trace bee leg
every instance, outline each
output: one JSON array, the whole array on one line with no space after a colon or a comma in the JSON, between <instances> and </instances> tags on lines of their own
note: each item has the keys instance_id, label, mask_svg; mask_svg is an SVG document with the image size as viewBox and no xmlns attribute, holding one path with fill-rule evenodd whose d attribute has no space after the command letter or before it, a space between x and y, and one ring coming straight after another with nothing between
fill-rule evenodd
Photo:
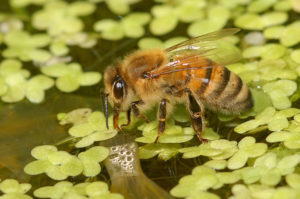
<instances>
[{"instance_id":1,"label":"bee leg","mask_svg":"<svg viewBox=\"0 0 300 199\"><path fill-rule=\"evenodd\" d=\"M126 124L122 124L121 126L121 130L123 127L129 126L131 122L131 109L130 107L127 111L127 123Z\"/></svg>"},{"instance_id":2,"label":"bee leg","mask_svg":"<svg viewBox=\"0 0 300 199\"><path fill-rule=\"evenodd\" d=\"M143 119L146 123L149 123L150 122L145 116L141 114L139 109L138 109L137 105L145 103L142 101L135 101L137 102L133 102L131 105L132 110L134 114L137 118Z\"/></svg>"},{"instance_id":3,"label":"bee leg","mask_svg":"<svg viewBox=\"0 0 300 199\"><path fill-rule=\"evenodd\" d=\"M191 122L192 125L194 130L195 130L197 136L201 142L208 142L208 140L203 138L203 134L205 125L204 118L204 110L202 107L202 105L199 105L196 100L190 92L188 95L188 110L190 114Z\"/></svg>"},{"instance_id":4,"label":"bee leg","mask_svg":"<svg viewBox=\"0 0 300 199\"><path fill-rule=\"evenodd\" d=\"M164 132L165 128L167 112L166 107L167 101L166 99L162 99L159 106L158 115L159 119L158 130L158 134L156 140L155 138L155 143L157 143L162 133Z\"/></svg>"},{"instance_id":5,"label":"bee leg","mask_svg":"<svg viewBox=\"0 0 300 199\"><path fill-rule=\"evenodd\" d=\"M118 130L119 131L121 131L120 126L119 128L118 123L120 111L118 108L115 108L113 112L113 122L114 128Z\"/></svg>"}]
</instances>

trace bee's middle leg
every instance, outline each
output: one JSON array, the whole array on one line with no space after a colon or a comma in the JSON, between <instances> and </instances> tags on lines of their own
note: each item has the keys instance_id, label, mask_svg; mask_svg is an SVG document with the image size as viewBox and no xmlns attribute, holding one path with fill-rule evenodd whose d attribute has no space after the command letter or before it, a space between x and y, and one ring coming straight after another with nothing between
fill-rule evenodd
<instances>
[{"instance_id":1,"label":"bee's middle leg","mask_svg":"<svg viewBox=\"0 0 300 199\"><path fill-rule=\"evenodd\" d=\"M137 105L141 105L145 103L141 100L139 101L132 102L131 107L134 114L137 118L142 119L147 123L151 122L143 115L141 113Z\"/></svg>"},{"instance_id":2,"label":"bee's middle leg","mask_svg":"<svg viewBox=\"0 0 300 199\"><path fill-rule=\"evenodd\" d=\"M166 123L167 109L167 101L166 99L162 99L159 106L158 115L159 119L158 130L158 134L155 140L155 143L157 143L162 133L164 132Z\"/></svg>"},{"instance_id":3,"label":"bee's middle leg","mask_svg":"<svg viewBox=\"0 0 300 199\"><path fill-rule=\"evenodd\" d=\"M208 140L203 138L203 134L205 125L204 114L204 110L203 108L197 101L191 93L188 93L188 105L187 107L190 114L191 122L192 126L195 131L197 136L201 142L207 142Z\"/></svg>"},{"instance_id":4,"label":"bee's middle leg","mask_svg":"<svg viewBox=\"0 0 300 199\"><path fill-rule=\"evenodd\" d=\"M122 128L130 125L131 121L131 106L127 111L127 123L126 124L122 124L121 127Z\"/></svg>"}]
</instances>

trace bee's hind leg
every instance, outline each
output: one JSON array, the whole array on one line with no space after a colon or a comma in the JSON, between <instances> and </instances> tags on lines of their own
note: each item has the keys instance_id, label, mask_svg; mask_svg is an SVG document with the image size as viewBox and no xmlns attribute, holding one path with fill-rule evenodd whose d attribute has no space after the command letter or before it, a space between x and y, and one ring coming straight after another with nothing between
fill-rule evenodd
<instances>
[{"instance_id":1,"label":"bee's hind leg","mask_svg":"<svg viewBox=\"0 0 300 199\"><path fill-rule=\"evenodd\" d=\"M188 104L187 108L190 114L191 122L192 126L195 131L197 136L201 142L208 142L208 140L203 138L203 134L205 126L204 111L203 105L198 103L197 101L191 93L192 92L188 92Z\"/></svg>"},{"instance_id":2,"label":"bee's hind leg","mask_svg":"<svg viewBox=\"0 0 300 199\"><path fill-rule=\"evenodd\" d=\"M159 106L158 115L159 120L158 129L158 134L155 140L155 143L157 143L162 133L164 132L166 123L167 110L165 109L167 109L166 104L167 106L167 101L166 99L162 99Z\"/></svg>"}]
</instances>

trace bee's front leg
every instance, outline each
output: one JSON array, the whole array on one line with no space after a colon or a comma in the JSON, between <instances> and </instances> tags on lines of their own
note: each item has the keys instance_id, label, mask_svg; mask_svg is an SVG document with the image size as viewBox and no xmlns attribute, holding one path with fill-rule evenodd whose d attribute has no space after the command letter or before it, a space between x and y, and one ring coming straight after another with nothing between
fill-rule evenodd
<instances>
[{"instance_id":1,"label":"bee's front leg","mask_svg":"<svg viewBox=\"0 0 300 199\"><path fill-rule=\"evenodd\" d=\"M167 104L167 100L166 99L162 99L159 106L158 115L159 119L158 130L158 134L155 140L155 143L157 143L162 133L164 132L165 128L167 112L166 108Z\"/></svg>"},{"instance_id":2,"label":"bee's front leg","mask_svg":"<svg viewBox=\"0 0 300 199\"><path fill-rule=\"evenodd\" d=\"M114 129L118 129L116 130L121 131L120 127L118 125L119 116L120 112L120 109L115 107L113 113L113 121Z\"/></svg>"},{"instance_id":3,"label":"bee's front leg","mask_svg":"<svg viewBox=\"0 0 300 199\"><path fill-rule=\"evenodd\" d=\"M188 105L187 107L190 114L191 122L192 126L195 131L197 136L201 142L208 142L208 140L203 138L203 134L205 125L204 115L204 111L203 107L199 104L191 93L189 93L188 96Z\"/></svg>"}]
</instances>

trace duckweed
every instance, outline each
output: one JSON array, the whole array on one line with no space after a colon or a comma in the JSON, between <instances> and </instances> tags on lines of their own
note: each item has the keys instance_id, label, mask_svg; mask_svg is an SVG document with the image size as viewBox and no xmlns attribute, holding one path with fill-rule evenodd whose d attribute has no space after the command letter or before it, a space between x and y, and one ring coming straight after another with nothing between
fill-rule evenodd
<instances>
[{"instance_id":1,"label":"duckweed","mask_svg":"<svg viewBox=\"0 0 300 199\"><path fill-rule=\"evenodd\" d=\"M42 67L41 71L46 75L53 77L57 77L55 84L58 89L64 92L72 92L76 90L81 86L88 86L93 85L97 83L101 80L101 74L97 72L83 72L80 65L77 63L72 63L68 64L62 63L57 63L59 64L55 64L47 66Z\"/></svg>"},{"instance_id":2,"label":"duckweed","mask_svg":"<svg viewBox=\"0 0 300 199\"><path fill-rule=\"evenodd\" d=\"M84 152L79 153L78 157L70 154L64 151L58 151L55 146L48 145L44 145L35 147L32 151L32 156L38 160L31 162L25 166L24 170L27 174L34 175L45 173L51 178L55 180L63 180L70 176L76 176L82 173L86 176L89 177L95 176L100 173L101 169L99 162L103 161L107 157L109 153L108 149L104 147L96 146L89 149Z\"/></svg>"},{"instance_id":3,"label":"duckweed","mask_svg":"<svg viewBox=\"0 0 300 199\"><path fill-rule=\"evenodd\" d=\"M140 158L144 159L157 158L161 161L179 160L194 162L193 168L190 175L183 176L170 192L175 197L183 197L187 199L218 199L222 198L237 199L299 199L299 180L300 118L299 99L300 53L299 47L300 23L296 16L300 11L299 0L235 0L221 1L193 0L181 1L159 0L143 3L139 0L96 0L82 1L9 0L11 13L0 13L0 41L2 58L0 65L0 94L3 106L25 100L29 103L40 103L48 100L47 92L63 92L69 95L80 88L98 84L103 77L99 72L114 59L133 50L128 46L136 46L140 49L167 48L193 37L224 28L238 27L242 29L236 35L224 38L219 42L217 47L242 54L243 59L225 62L230 57L225 55L223 60L219 58L232 71L238 74L251 90L255 106L246 113L236 116L213 115L214 119L207 117L204 138L209 139L209 143L199 143L194 131L189 122L189 115L184 106L175 108L167 121L166 131L162 134L157 144L153 143L157 135L157 119L147 124L132 116L132 124L124 129L136 132ZM113 116L109 117L109 130L106 129L104 113L83 107L67 113L58 113L57 118L65 130L68 138L56 145L44 145L33 148L31 153L35 160L25 166L25 173L32 175L44 174L53 179L59 181L55 185L36 188L32 191L35 198L92 198L123 199L122 195L110 193L108 185L100 180L102 176L102 162L108 155L108 149L98 146L98 142L107 140L117 135L117 131L113 129ZM20 198L29 199L31 185L11 179L0 181L1 198ZM86 53L96 55L95 63L84 58ZM127 122L125 113L121 113L119 121L119 125ZM85 98L87 94L81 91L72 94ZM92 87L92 93L98 93L98 88ZM96 98L89 90L88 98ZM217 58L219 54L212 54L209 58ZM69 152L64 151L65 143ZM73 182L62 181L68 178ZM207 116L211 115L211 111L207 111ZM55 85L57 89L50 89ZM80 58L76 58L78 52Z\"/></svg>"},{"instance_id":4,"label":"duckweed","mask_svg":"<svg viewBox=\"0 0 300 199\"><path fill-rule=\"evenodd\" d=\"M5 179L4 181L0 182L0 191L4 194L0 196L0 198L5 199L12 199L16 198L25 199L31 199L33 198L25 193L31 189L31 185L27 183L19 183L17 180L13 179Z\"/></svg>"},{"instance_id":5,"label":"duckweed","mask_svg":"<svg viewBox=\"0 0 300 199\"><path fill-rule=\"evenodd\" d=\"M119 199L123 199L124 197L119 194L109 192L108 187L106 183L101 181L89 182L81 183L73 185L73 184L67 181L62 181L57 183L53 186L45 186L38 189L34 191L34 196L38 197L39 198L43 198L60 199L73 197L78 198L98 198Z\"/></svg>"}]
</instances>

